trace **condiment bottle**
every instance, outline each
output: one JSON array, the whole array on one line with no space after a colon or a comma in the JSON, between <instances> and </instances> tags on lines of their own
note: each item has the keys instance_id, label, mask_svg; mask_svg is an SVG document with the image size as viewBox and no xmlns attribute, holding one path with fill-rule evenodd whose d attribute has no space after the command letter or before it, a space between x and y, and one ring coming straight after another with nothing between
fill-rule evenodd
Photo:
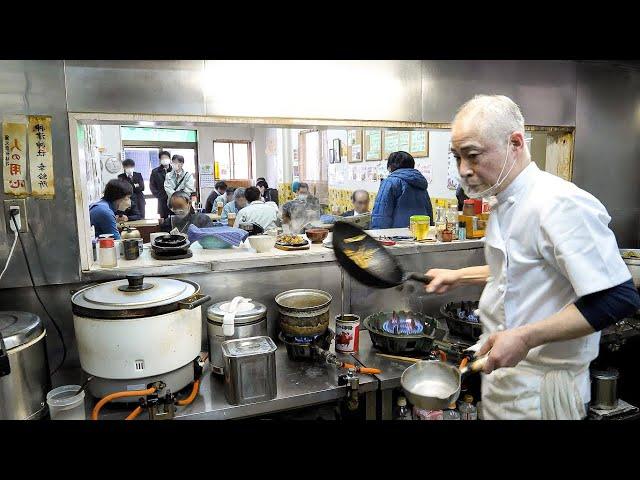
<instances>
[{"instance_id":1,"label":"condiment bottle","mask_svg":"<svg viewBox=\"0 0 640 480\"><path fill-rule=\"evenodd\" d=\"M465 395L462 402L460 403L459 408L462 420L477 420L477 408L473 404L473 397L470 395Z\"/></svg>"},{"instance_id":2,"label":"condiment bottle","mask_svg":"<svg viewBox=\"0 0 640 480\"><path fill-rule=\"evenodd\" d=\"M458 224L458 240L466 240L466 222L461 220Z\"/></svg>"},{"instance_id":3,"label":"condiment bottle","mask_svg":"<svg viewBox=\"0 0 640 480\"><path fill-rule=\"evenodd\" d=\"M397 401L397 407L396 420L413 420L411 414L411 413L407 407L407 403L406 398L401 396Z\"/></svg>"},{"instance_id":4,"label":"condiment bottle","mask_svg":"<svg viewBox=\"0 0 640 480\"><path fill-rule=\"evenodd\" d=\"M446 213L446 217L449 227L452 231L452 240L458 240L458 233L456 227L458 223L458 217L457 202L451 202L448 207Z\"/></svg>"},{"instance_id":5,"label":"condiment bottle","mask_svg":"<svg viewBox=\"0 0 640 480\"><path fill-rule=\"evenodd\" d=\"M110 238L104 238L99 240L99 263L101 267L109 268L110 267L116 267L118 263L118 257L115 245L114 239Z\"/></svg>"},{"instance_id":6,"label":"condiment bottle","mask_svg":"<svg viewBox=\"0 0 640 480\"><path fill-rule=\"evenodd\" d=\"M443 420L461 420L461 416L459 412L456 410L456 406L455 402L454 402L449 405L448 409L444 410L443 413Z\"/></svg>"},{"instance_id":7,"label":"condiment bottle","mask_svg":"<svg viewBox=\"0 0 640 480\"><path fill-rule=\"evenodd\" d=\"M463 215L468 216L474 216L475 214L475 207L474 200L472 199L465 199L463 205Z\"/></svg>"}]
</instances>

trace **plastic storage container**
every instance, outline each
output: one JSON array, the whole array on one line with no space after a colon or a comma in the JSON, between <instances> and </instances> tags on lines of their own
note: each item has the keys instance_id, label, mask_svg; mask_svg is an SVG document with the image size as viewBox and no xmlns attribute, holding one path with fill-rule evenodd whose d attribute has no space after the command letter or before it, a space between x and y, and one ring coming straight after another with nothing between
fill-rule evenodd
<instances>
[{"instance_id":1,"label":"plastic storage container","mask_svg":"<svg viewBox=\"0 0 640 480\"><path fill-rule=\"evenodd\" d=\"M414 237L419 241L427 239L429 235L430 225L430 217L427 215L415 215L410 217L410 229Z\"/></svg>"},{"instance_id":2,"label":"plastic storage container","mask_svg":"<svg viewBox=\"0 0 640 480\"><path fill-rule=\"evenodd\" d=\"M46 400L49 407L50 416L52 420L86 420L85 409L85 393L83 389L78 395L74 394L80 389L80 385L65 385L51 390L47 395Z\"/></svg>"},{"instance_id":3,"label":"plastic storage container","mask_svg":"<svg viewBox=\"0 0 640 480\"><path fill-rule=\"evenodd\" d=\"M110 238L101 238L99 241L98 258L100 266L108 268L111 267L116 267L118 264L118 254L114 239Z\"/></svg>"}]
</instances>

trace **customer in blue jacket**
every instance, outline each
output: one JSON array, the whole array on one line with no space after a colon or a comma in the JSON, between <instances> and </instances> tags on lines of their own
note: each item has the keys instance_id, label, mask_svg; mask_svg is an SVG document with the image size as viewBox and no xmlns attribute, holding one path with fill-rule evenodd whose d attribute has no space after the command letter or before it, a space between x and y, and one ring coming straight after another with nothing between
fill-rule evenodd
<instances>
[{"instance_id":1,"label":"customer in blue jacket","mask_svg":"<svg viewBox=\"0 0 640 480\"><path fill-rule=\"evenodd\" d=\"M382 183L376 198L372 213L371 228L376 229L409 227L409 217L415 215L428 215L433 226L433 214L431 202L427 189L427 179L415 168L415 160L408 152L398 151L389 155L387 162L387 168L391 174Z\"/></svg>"},{"instance_id":2,"label":"customer in blue jacket","mask_svg":"<svg viewBox=\"0 0 640 480\"><path fill-rule=\"evenodd\" d=\"M116 221L116 211L125 211L131 207L131 196L133 192L133 188L130 183L116 179L112 179L106 185L104 191L103 196L99 201L92 203L89 207L90 219L90 223L95 229L95 233L96 237L102 234L112 234L114 239L120 239L120 234L117 228Z\"/></svg>"}]
</instances>

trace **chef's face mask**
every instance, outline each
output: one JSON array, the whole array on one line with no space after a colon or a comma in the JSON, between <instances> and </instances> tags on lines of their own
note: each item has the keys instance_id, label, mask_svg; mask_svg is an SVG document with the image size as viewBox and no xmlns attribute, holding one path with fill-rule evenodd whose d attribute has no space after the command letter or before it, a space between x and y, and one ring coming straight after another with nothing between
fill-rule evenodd
<instances>
[{"instance_id":1,"label":"chef's face mask","mask_svg":"<svg viewBox=\"0 0 640 480\"><path fill-rule=\"evenodd\" d=\"M298 197L298 199L302 200L306 200L307 198L307 194L299 194Z\"/></svg>"},{"instance_id":2,"label":"chef's face mask","mask_svg":"<svg viewBox=\"0 0 640 480\"><path fill-rule=\"evenodd\" d=\"M510 149L510 135L507 140L507 145L505 159L501 170L495 183L490 186L486 184L474 185L475 186L468 185L466 178L462 177L460 182L465 193L468 197L473 199L482 198L487 198L495 196L500 186L506 179L515 165L518 158L514 156L513 160L509 169L505 174L504 172L508 161L508 157Z\"/></svg>"},{"instance_id":3,"label":"chef's face mask","mask_svg":"<svg viewBox=\"0 0 640 480\"><path fill-rule=\"evenodd\" d=\"M131 201L130 197L127 196L119 201L117 205L116 204L116 209L123 212L130 208L131 206Z\"/></svg>"},{"instance_id":4,"label":"chef's face mask","mask_svg":"<svg viewBox=\"0 0 640 480\"><path fill-rule=\"evenodd\" d=\"M189 210L185 208L183 209L174 209L174 212L177 217L182 218L186 217L188 215L189 211Z\"/></svg>"},{"instance_id":5,"label":"chef's face mask","mask_svg":"<svg viewBox=\"0 0 640 480\"><path fill-rule=\"evenodd\" d=\"M161 165L166 166L170 165L171 161L169 158L164 157L160 159L160 161Z\"/></svg>"},{"instance_id":6,"label":"chef's face mask","mask_svg":"<svg viewBox=\"0 0 640 480\"><path fill-rule=\"evenodd\" d=\"M134 168L129 167L124 169L126 174L129 175L130 175L134 172Z\"/></svg>"}]
</instances>

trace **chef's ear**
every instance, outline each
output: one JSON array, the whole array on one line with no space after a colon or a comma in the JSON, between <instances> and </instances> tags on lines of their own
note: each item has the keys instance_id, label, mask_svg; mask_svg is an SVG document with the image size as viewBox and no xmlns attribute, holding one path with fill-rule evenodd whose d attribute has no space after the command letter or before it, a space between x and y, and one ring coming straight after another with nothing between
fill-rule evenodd
<instances>
[{"instance_id":1,"label":"chef's ear","mask_svg":"<svg viewBox=\"0 0 640 480\"><path fill-rule=\"evenodd\" d=\"M525 141L524 134L521 132L514 132L510 135L509 142L509 146L515 150L523 149L525 145Z\"/></svg>"}]
</instances>

